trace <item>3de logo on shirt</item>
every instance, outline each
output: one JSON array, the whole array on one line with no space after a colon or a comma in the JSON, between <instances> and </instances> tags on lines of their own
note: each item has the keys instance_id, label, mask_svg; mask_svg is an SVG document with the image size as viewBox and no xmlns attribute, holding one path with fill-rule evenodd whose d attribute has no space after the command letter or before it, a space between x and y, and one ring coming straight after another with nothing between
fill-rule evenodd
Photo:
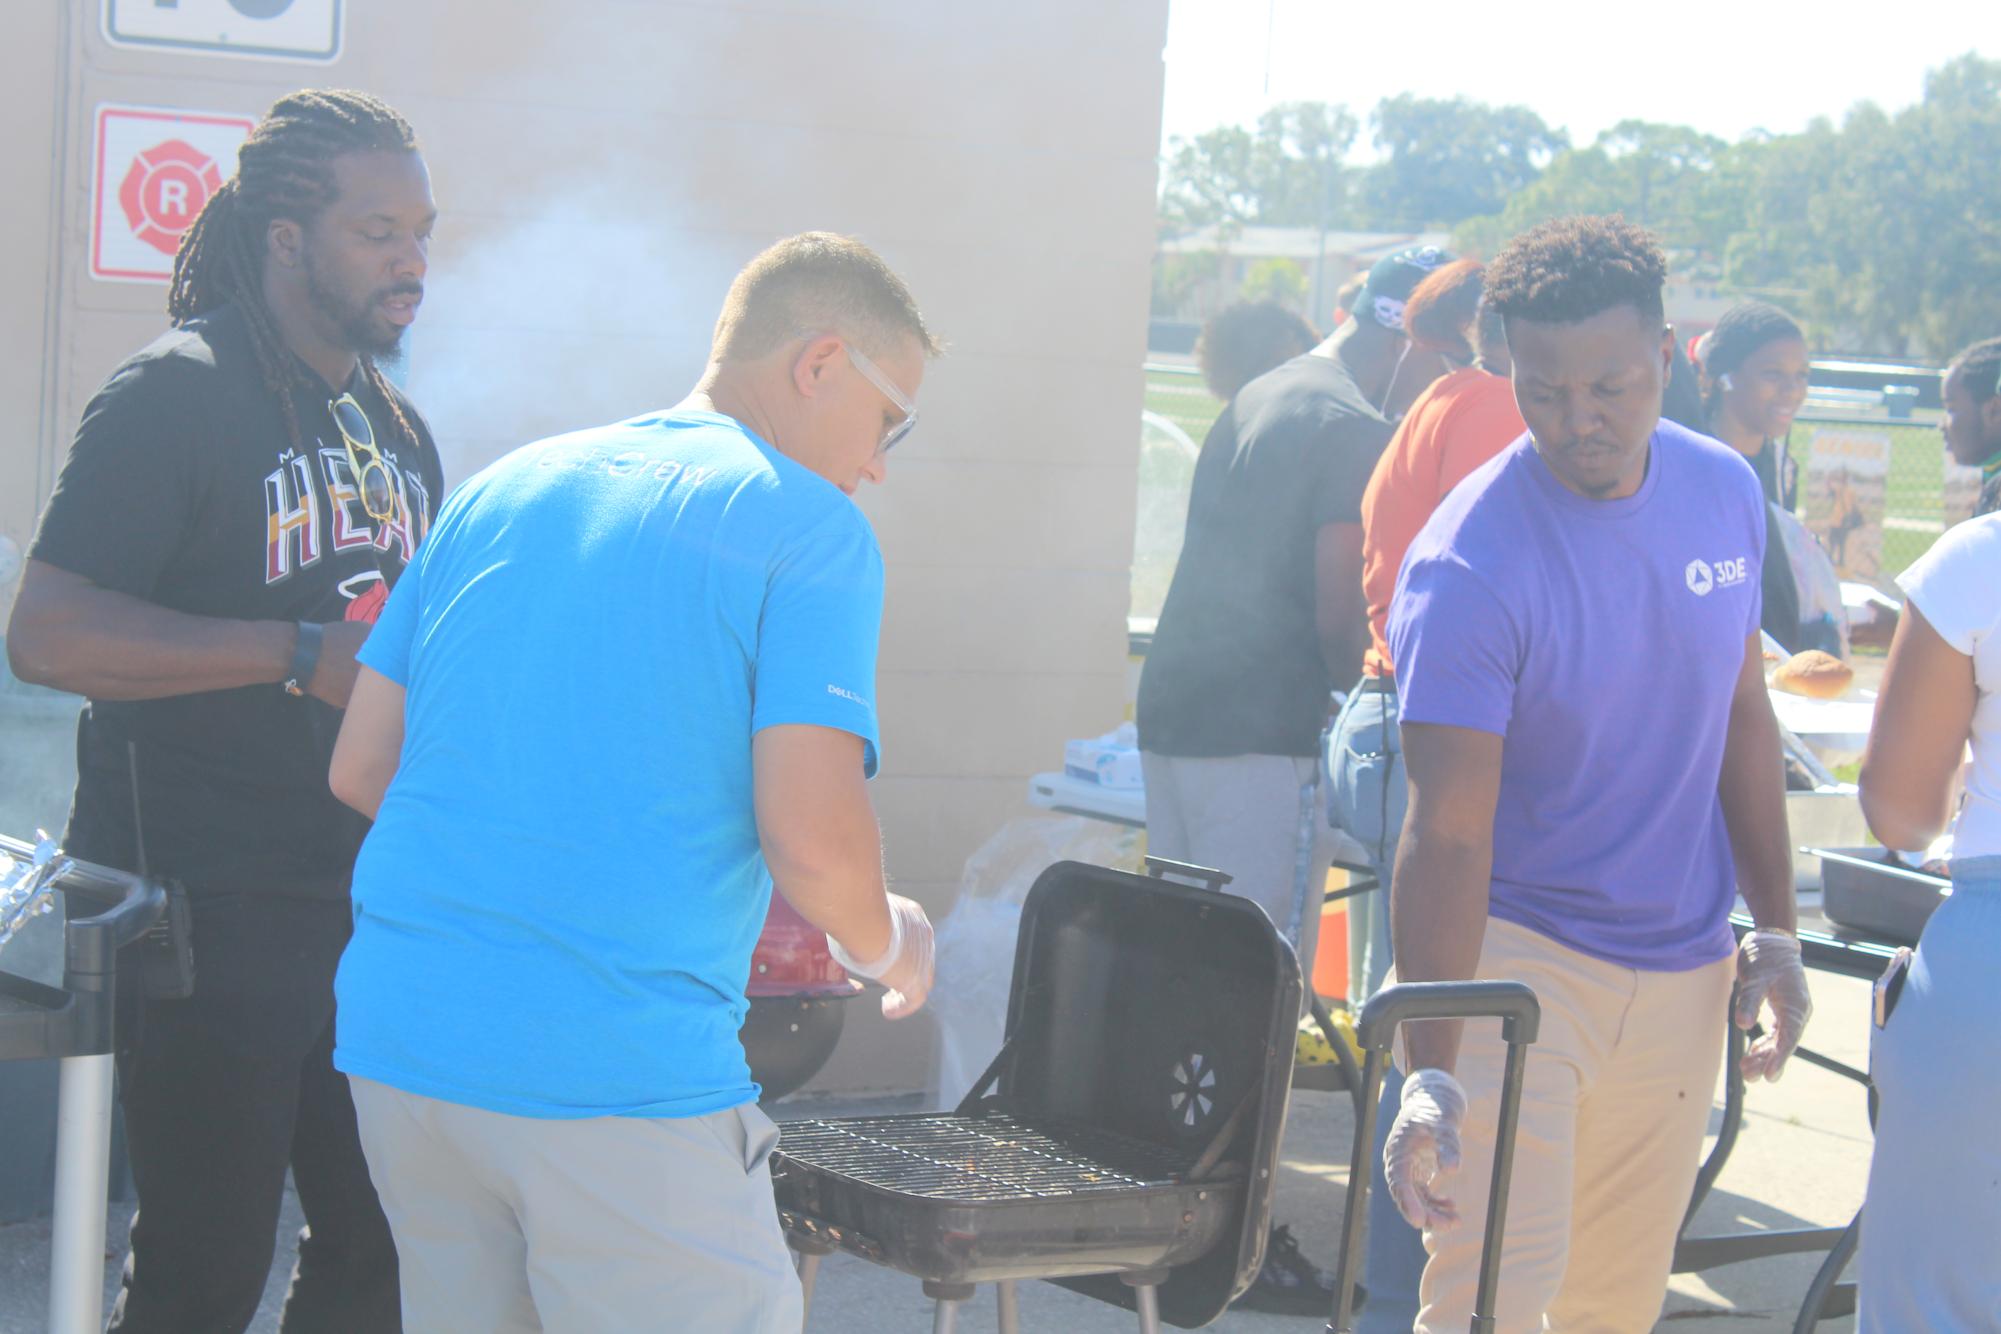
<instances>
[{"instance_id":1,"label":"3de logo on shirt","mask_svg":"<svg viewBox=\"0 0 2001 1334\"><path fill-rule=\"evenodd\" d=\"M1729 587L1748 579L1748 557L1726 558L1712 563L1699 558L1690 561L1685 568L1685 580L1690 590L1698 596L1705 596L1717 587Z\"/></svg>"}]
</instances>

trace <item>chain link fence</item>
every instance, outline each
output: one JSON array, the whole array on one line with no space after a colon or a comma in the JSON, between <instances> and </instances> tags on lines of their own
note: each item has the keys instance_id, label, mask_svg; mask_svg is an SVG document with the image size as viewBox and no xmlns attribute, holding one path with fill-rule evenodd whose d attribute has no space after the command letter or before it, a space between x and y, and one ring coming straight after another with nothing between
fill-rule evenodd
<instances>
[{"instance_id":1,"label":"chain link fence","mask_svg":"<svg viewBox=\"0 0 2001 1334\"><path fill-rule=\"evenodd\" d=\"M1796 420L1787 445L1799 476L1794 510L1817 535L1845 579L1885 586L1928 549L1949 524L1970 516L1978 488L1977 471L1949 467L1936 412L1893 418L1883 412L1816 411L1811 407Z\"/></svg>"}]
</instances>

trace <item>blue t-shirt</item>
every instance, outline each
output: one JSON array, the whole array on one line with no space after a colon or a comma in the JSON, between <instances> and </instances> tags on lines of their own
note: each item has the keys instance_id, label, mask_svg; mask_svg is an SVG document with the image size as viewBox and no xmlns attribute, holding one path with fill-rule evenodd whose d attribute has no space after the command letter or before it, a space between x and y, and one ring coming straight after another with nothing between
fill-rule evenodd
<instances>
[{"instance_id":1,"label":"blue t-shirt","mask_svg":"<svg viewBox=\"0 0 2001 1334\"><path fill-rule=\"evenodd\" d=\"M1404 723L1462 726L1505 738L1493 840L1490 912L1589 955L1634 968L1669 972L1706 965L1732 952L1727 916L1735 895L1734 866L1717 793L1731 704L1750 637L1759 627L1765 504L1752 468L1733 449L1664 420L1653 435L1647 476L1633 497L1594 502L1563 487L1525 436L1465 480L1436 511L1406 555L1388 625Z\"/></svg>"},{"instance_id":2,"label":"blue t-shirt","mask_svg":"<svg viewBox=\"0 0 2001 1334\"><path fill-rule=\"evenodd\" d=\"M810 723L862 736L870 775L876 766L875 669L883 586L881 554L865 517L836 487L785 457L734 420L709 413L663 413L533 444L498 461L450 496L359 656L364 664L408 689L402 761L353 871L354 933L337 973L337 1068L424 1096L526 1117L691 1116L738 1105L757 1096L739 1039L750 960L772 892L753 817L752 734L770 725Z\"/></svg>"}]
</instances>

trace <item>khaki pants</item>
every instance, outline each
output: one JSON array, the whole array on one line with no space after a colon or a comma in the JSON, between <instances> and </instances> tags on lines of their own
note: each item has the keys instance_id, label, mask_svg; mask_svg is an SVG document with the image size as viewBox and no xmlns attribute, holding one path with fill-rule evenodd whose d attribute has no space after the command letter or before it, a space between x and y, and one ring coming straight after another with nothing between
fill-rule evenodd
<instances>
[{"instance_id":1,"label":"khaki pants","mask_svg":"<svg viewBox=\"0 0 2001 1334\"><path fill-rule=\"evenodd\" d=\"M404 1327L411 1334L613 1334L675 1329L717 1334L797 1334L802 1318L800 1287L778 1224L768 1161L778 1130L755 1104L683 1119L609 1117L556 1121L509 1116L414 1095L363 1078L350 1079L362 1142L399 1253Z\"/></svg>"},{"instance_id":2,"label":"khaki pants","mask_svg":"<svg viewBox=\"0 0 2001 1334\"><path fill-rule=\"evenodd\" d=\"M1496 1330L1501 1334L1549 1330L1564 1334L1645 1334L1659 1317L1678 1229L1693 1187L1722 1055L1734 957L1684 972L1640 972L1585 956L1521 926L1489 919L1478 976L1524 981L1538 994L1542 1014L1539 1041L1529 1049L1502 1255ZM1468 1021L1456 1072L1469 1097L1460 1167L1449 1188L1462 1220L1454 1230L1424 1235L1429 1258L1420 1288L1422 1334L1460 1334L1470 1323L1495 1146L1494 1136L1504 1052L1497 1021Z\"/></svg>"}]
</instances>

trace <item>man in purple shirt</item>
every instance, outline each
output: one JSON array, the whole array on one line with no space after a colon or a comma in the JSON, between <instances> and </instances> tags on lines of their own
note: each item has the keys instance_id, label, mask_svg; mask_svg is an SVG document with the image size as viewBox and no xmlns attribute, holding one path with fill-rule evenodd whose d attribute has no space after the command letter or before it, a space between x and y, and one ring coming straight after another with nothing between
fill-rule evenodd
<instances>
[{"instance_id":1,"label":"man in purple shirt","mask_svg":"<svg viewBox=\"0 0 2001 1334\"><path fill-rule=\"evenodd\" d=\"M1755 475L1739 454L1659 417L1672 351L1663 316L1664 257L1649 234L1616 218L1567 218L1519 236L1487 270L1487 300L1504 318L1527 435L1467 479L1435 513L1406 556L1388 629L1399 676L1410 807L1392 882L1395 977L1403 982L1497 976L1527 981L1543 1003L1541 1039L1530 1053L1502 1262L1499 1330L1647 1330L1657 1318L1712 1099L1733 978L1741 985L1736 1021L1746 1027L1768 1006L1768 1032L1746 1054L1746 1076L1777 1078L1809 1011L1797 939L1779 740L1763 677L1758 619L1765 508ZM1428 1248L1418 1330L1464 1330L1472 1312L1503 1050L1484 1029L1461 1050L1459 1022L1413 1024L1399 1064L1411 1072L1384 1154L1391 1191ZM1726 917L1740 889L1760 927L1735 951Z\"/></svg>"}]
</instances>

